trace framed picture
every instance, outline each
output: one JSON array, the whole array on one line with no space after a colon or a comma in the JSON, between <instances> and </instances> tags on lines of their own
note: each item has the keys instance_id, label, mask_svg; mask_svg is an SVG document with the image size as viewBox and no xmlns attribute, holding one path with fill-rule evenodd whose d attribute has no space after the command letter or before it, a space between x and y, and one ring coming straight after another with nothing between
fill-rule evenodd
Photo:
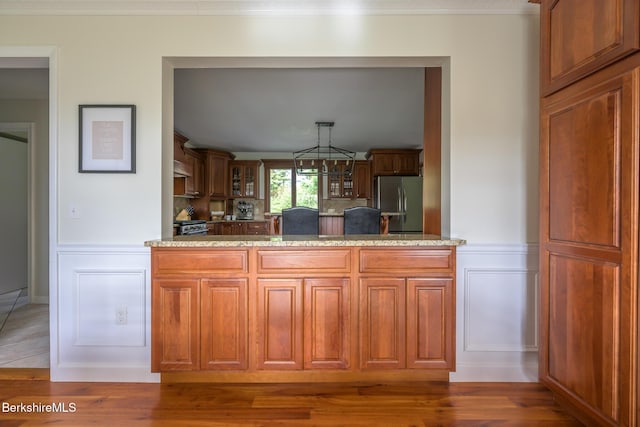
<instances>
[{"instance_id":1,"label":"framed picture","mask_svg":"<svg viewBox=\"0 0 640 427\"><path fill-rule=\"evenodd\" d=\"M79 173L135 173L135 105L79 105Z\"/></svg>"}]
</instances>

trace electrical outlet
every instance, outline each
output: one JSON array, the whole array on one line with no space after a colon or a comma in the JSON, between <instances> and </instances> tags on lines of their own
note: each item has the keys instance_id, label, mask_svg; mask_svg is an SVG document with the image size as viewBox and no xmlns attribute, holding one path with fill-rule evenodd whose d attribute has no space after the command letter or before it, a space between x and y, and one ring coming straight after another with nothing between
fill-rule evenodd
<instances>
[{"instance_id":1,"label":"electrical outlet","mask_svg":"<svg viewBox=\"0 0 640 427\"><path fill-rule=\"evenodd\" d=\"M115 323L118 325L126 325L128 322L128 318L127 307L123 306L121 306L116 309L115 318Z\"/></svg>"}]
</instances>

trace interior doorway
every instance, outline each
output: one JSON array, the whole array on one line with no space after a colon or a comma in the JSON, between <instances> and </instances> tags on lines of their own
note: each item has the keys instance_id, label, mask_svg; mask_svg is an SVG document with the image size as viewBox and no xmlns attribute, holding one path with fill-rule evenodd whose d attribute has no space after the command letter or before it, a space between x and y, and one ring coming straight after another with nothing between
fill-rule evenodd
<instances>
[{"instance_id":1,"label":"interior doorway","mask_svg":"<svg viewBox=\"0 0 640 427\"><path fill-rule=\"evenodd\" d=\"M0 209L0 216L6 224L11 224L5 231L5 236L0 245L0 368L49 368L50 343L49 298L49 81L48 58L27 58L3 57L0 50L0 196L5 202Z\"/></svg>"}]
</instances>

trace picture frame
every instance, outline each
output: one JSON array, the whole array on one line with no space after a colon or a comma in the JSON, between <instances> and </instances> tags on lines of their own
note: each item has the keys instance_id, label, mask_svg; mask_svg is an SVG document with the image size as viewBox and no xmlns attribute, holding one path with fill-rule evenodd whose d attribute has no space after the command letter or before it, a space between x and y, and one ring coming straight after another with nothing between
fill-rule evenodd
<instances>
[{"instance_id":1,"label":"picture frame","mask_svg":"<svg viewBox=\"0 0 640 427\"><path fill-rule=\"evenodd\" d=\"M79 105L79 173L136 173L136 164L135 129L136 109L135 105Z\"/></svg>"}]
</instances>

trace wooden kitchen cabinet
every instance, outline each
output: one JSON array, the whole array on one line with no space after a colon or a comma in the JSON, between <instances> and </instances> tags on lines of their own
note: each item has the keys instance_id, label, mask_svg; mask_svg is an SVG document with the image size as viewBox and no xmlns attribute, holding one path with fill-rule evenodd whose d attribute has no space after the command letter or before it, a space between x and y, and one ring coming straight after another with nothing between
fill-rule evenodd
<instances>
[{"instance_id":1,"label":"wooden kitchen cabinet","mask_svg":"<svg viewBox=\"0 0 640 427\"><path fill-rule=\"evenodd\" d=\"M638 189L640 178L638 129L640 125L637 111L640 106L639 0L541 0L541 74L540 185L540 256L539 379L584 425L629 426L638 425L638 368L638 268L638 239L640 199Z\"/></svg>"},{"instance_id":2,"label":"wooden kitchen cabinet","mask_svg":"<svg viewBox=\"0 0 640 427\"><path fill-rule=\"evenodd\" d=\"M229 177L230 188L229 195L233 198L258 198L259 174L260 161L231 161L229 164L230 179Z\"/></svg>"},{"instance_id":3,"label":"wooden kitchen cabinet","mask_svg":"<svg viewBox=\"0 0 640 427\"><path fill-rule=\"evenodd\" d=\"M452 279L410 278L391 278L362 278L360 290L360 341L361 368L366 369L440 368L451 368L452 346L447 334L453 326Z\"/></svg>"},{"instance_id":4,"label":"wooden kitchen cabinet","mask_svg":"<svg viewBox=\"0 0 640 427\"><path fill-rule=\"evenodd\" d=\"M200 197L203 193L204 173L204 164L202 156L197 151L184 146L188 139L179 133L174 132L174 196L178 196L194 198Z\"/></svg>"},{"instance_id":5,"label":"wooden kitchen cabinet","mask_svg":"<svg viewBox=\"0 0 640 427\"><path fill-rule=\"evenodd\" d=\"M349 297L350 281L345 278L327 278L283 279L259 278L258 283L258 321L260 325L258 336L258 369L296 370L305 369L344 369L349 367L350 337L350 301Z\"/></svg>"},{"instance_id":6,"label":"wooden kitchen cabinet","mask_svg":"<svg viewBox=\"0 0 640 427\"><path fill-rule=\"evenodd\" d=\"M271 279L259 278L257 282L258 294L257 320L259 325L258 334L257 369L296 370L303 369L303 342L302 279Z\"/></svg>"},{"instance_id":7,"label":"wooden kitchen cabinet","mask_svg":"<svg viewBox=\"0 0 640 427\"><path fill-rule=\"evenodd\" d=\"M152 313L152 371L199 370L199 358L200 324L198 315L199 311L199 281L195 279L160 279L155 281L152 291L153 308Z\"/></svg>"},{"instance_id":8,"label":"wooden kitchen cabinet","mask_svg":"<svg viewBox=\"0 0 640 427\"><path fill-rule=\"evenodd\" d=\"M359 296L360 318L360 364L362 369L453 369L455 365L455 323L454 278L449 276L454 266L453 253L449 250L409 250L395 249L391 254L379 249L363 249L360 253L360 271L367 274L360 282ZM424 277L424 269L444 273L441 277Z\"/></svg>"},{"instance_id":9,"label":"wooden kitchen cabinet","mask_svg":"<svg viewBox=\"0 0 640 427\"><path fill-rule=\"evenodd\" d=\"M328 162L328 167L329 171L328 178L328 194L330 199L343 198L352 198L354 193L353 192L354 179L353 170L354 166L353 162L339 161Z\"/></svg>"},{"instance_id":10,"label":"wooden kitchen cabinet","mask_svg":"<svg viewBox=\"0 0 640 427\"><path fill-rule=\"evenodd\" d=\"M230 153L208 149L198 151L204 156L205 183L204 188L204 195L212 199L226 199L228 196L228 162L234 158Z\"/></svg>"},{"instance_id":11,"label":"wooden kitchen cabinet","mask_svg":"<svg viewBox=\"0 0 640 427\"><path fill-rule=\"evenodd\" d=\"M640 12L639 0L543 0L541 4L541 46L545 47L541 60L541 79L542 93L547 95L580 79L606 66L623 57L633 53L640 48L640 21L637 17Z\"/></svg>"},{"instance_id":12,"label":"wooden kitchen cabinet","mask_svg":"<svg viewBox=\"0 0 640 427\"><path fill-rule=\"evenodd\" d=\"M245 370L248 365L248 355L247 351L248 339L248 280L244 278L225 278L221 279L203 279L201 285L200 317L201 323L201 370Z\"/></svg>"},{"instance_id":13,"label":"wooden kitchen cabinet","mask_svg":"<svg viewBox=\"0 0 640 427\"><path fill-rule=\"evenodd\" d=\"M381 369L402 369L406 367L406 339L405 335L406 323L405 319L406 297L406 284L404 278L361 278L360 291L360 360L361 368L366 369L374 368Z\"/></svg>"},{"instance_id":14,"label":"wooden kitchen cabinet","mask_svg":"<svg viewBox=\"0 0 640 427\"><path fill-rule=\"evenodd\" d=\"M350 291L351 287L350 280L346 278L312 278L304 280L304 304L303 308L304 322L303 342L304 364L304 369L347 369L350 365L350 344L351 340L350 331Z\"/></svg>"},{"instance_id":15,"label":"wooden kitchen cabinet","mask_svg":"<svg viewBox=\"0 0 640 427\"><path fill-rule=\"evenodd\" d=\"M259 381L328 381L445 379L454 368L455 334L453 305L455 281L455 247L424 248L418 247L255 247L231 247L152 248L152 372L181 373L177 378L189 381L188 370L214 381L236 382Z\"/></svg>"},{"instance_id":16,"label":"wooden kitchen cabinet","mask_svg":"<svg viewBox=\"0 0 640 427\"><path fill-rule=\"evenodd\" d=\"M208 234L213 235L269 235L269 221L232 221L224 222L217 222L208 224Z\"/></svg>"},{"instance_id":17,"label":"wooden kitchen cabinet","mask_svg":"<svg viewBox=\"0 0 640 427\"><path fill-rule=\"evenodd\" d=\"M353 192L353 198L366 199L372 199L372 182L370 161L360 161L355 161L354 168L354 178L353 183L354 187Z\"/></svg>"},{"instance_id":18,"label":"wooden kitchen cabinet","mask_svg":"<svg viewBox=\"0 0 640 427\"><path fill-rule=\"evenodd\" d=\"M419 157L421 150L407 149L374 149L367 152L367 157L371 162L371 172L372 176L387 176L391 175L406 176L418 176L420 173L420 168Z\"/></svg>"}]
</instances>

